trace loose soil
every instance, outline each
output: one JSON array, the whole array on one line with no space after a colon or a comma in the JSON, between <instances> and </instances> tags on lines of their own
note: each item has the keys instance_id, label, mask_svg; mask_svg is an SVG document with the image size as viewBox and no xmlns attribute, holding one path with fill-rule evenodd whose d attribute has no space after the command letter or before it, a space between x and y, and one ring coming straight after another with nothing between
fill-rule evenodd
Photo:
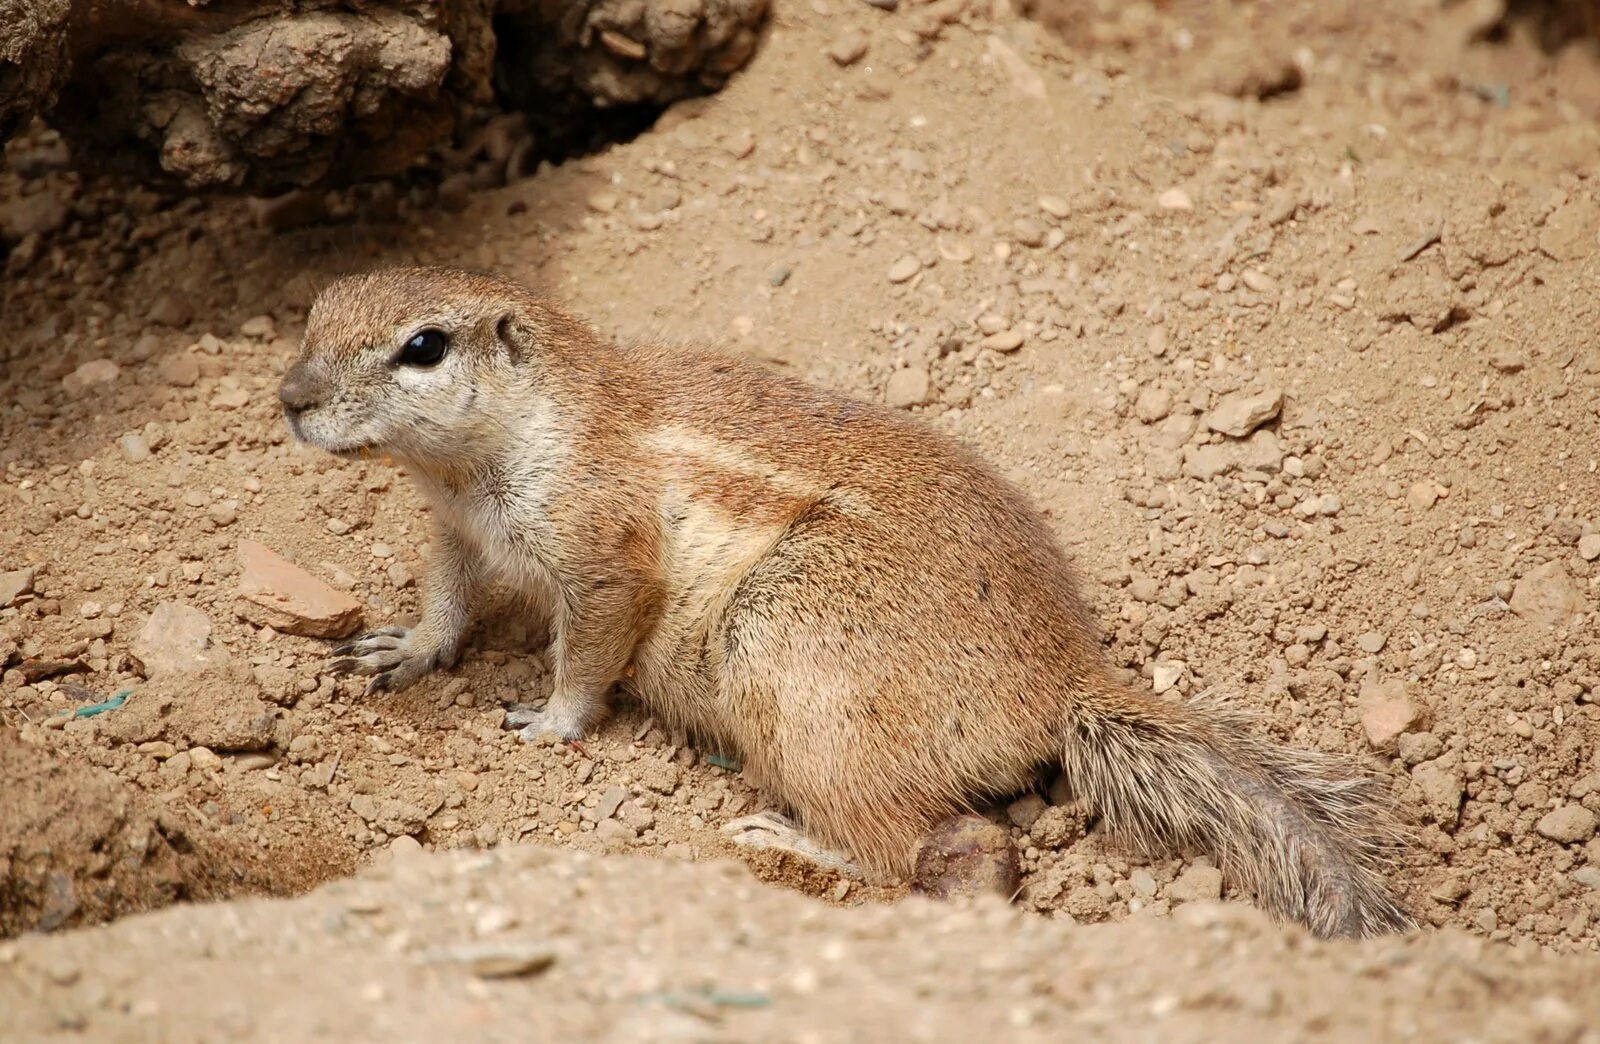
<instances>
[{"instance_id":1,"label":"loose soil","mask_svg":"<svg viewBox=\"0 0 1600 1044\"><path fill-rule=\"evenodd\" d=\"M780 4L759 56L718 95L677 105L637 139L444 207L403 196L392 220L336 205L351 220L302 225L243 200L188 197L78 175L47 132L13 141L0 185L6 384L0 420L0 933L82 926L180 900L301 892L377 861L373 875L282 904L241 899L8 943L0 983L30 1034L85 1027L103 1038L440 1036L474 1025L629 1040L658 1025L706 1038L844 1039L846 1027L895 1026L933 1040L1009 1019L1021 1040L1079 1024L1114 1036L1211 1039L1222 1029L1354 1039L1407 1033L1588 1040L1600 942L1600 448L1600 62L1578 43L1547 54L1518 25L1487 35L1475 3L1038 4L1035 16L954 0L886 12L853 0ZM408 261L494 268L547 290L613 336L711 342L817 382L893 403L976 446L1037 498L1079 564L1115 661L1165 693L1226 693L1283 742L1358 755L1388 781L1416 840L1396 878L1427 930L1415 940L1324 947L1214 899L1214 875L1195 853L1146 860L1079 833L1059 791L990 811L1013 831L1025 874L1017 909L925 905L769 856L750 863L778 892L726 870L719 824L762 806L729 752L701 749L625 702L582 748L521 743L499 727L504 705L548 691L540 643L509 602L488 612L459 668L392 696L326 674L327 644L249 625L237 614L238 541L256 539L357 598L373 626L416 612L429 520L407 481L386 464L340 462L291 444L275 395L315 290L339 272ZM140 631L166 602L205 613L218 662L203 673L146 678ZM555 947L551 968L496 980L457 951L470 940ZM67 713L128 691L126 704L86 718Z\"/></svg>"}]
</instances>

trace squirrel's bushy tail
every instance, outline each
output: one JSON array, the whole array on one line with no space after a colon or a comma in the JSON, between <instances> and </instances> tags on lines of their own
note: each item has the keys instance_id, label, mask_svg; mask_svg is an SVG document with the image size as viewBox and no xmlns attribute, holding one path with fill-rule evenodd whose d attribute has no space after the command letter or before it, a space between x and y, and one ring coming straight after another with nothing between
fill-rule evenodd
<instances>
[{"instance_id":1,"label":"squirrel's bushy tail","mask_svg":"<svg viewBox=\"0 0 1600 1044\"><path fill-rule=\"evenodd\" d=\"M1366 936L1407 928L1413 924L1388 887L1386 872L1402 840L1381 786L1343 758L1282 747L1248 732L1243 717L1211 701L1165 702L1131 690L1112 688L1083 696L1068 722L1063 768L1073 789L1102 819L1112 837L1150 851L1191 846L1211 853L1233 885L1251 891L1261 907L1277 916L1302 922L1321 937Z\"/></svg>"}]
</instances>

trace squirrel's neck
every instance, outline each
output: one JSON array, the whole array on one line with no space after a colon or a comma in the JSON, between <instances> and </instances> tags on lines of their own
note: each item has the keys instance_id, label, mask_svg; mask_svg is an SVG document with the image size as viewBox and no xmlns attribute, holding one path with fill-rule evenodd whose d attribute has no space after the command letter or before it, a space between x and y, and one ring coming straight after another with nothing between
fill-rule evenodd
<instances>
[{"instance_id":1,"label":"squirrel's neck","mask_svg":"<svg viewBox=\"0 0 1600 1044\"><path fill-rule=\"evenodd\" d=\"M409 459L405 454L396 454L416 478L437 493L453 497L525 486L529 481L556 470L567 454L579 429L587 425L594 406L589 393L574 396L544 380L532 379L508 388L482 389L472 423L453 437L446 453L435 447L425 460Z\"/></svg>"}]
</instances>

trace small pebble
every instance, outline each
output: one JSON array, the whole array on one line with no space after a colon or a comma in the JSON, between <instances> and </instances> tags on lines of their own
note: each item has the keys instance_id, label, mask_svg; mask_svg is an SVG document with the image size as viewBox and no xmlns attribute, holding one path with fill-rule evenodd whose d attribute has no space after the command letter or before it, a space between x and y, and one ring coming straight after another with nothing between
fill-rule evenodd
<instances>
[{"instance_id":1,"label":"small pebble","mask_svg":"<svg viewBox=\"0 0 1600 1044\"><path fill-rule=\"evenodd\" d=\"M904 283L916 276L921 269L921 263L916 256L907 254L903 256L894 263L888 271L887 276L890 282L897 284Z\"/></svg>"},{"instance_id":2,"label":"small pebble","mask_svg":"<svg viewBox=\"0 0 1600 1044\"><path fill-rule=\"evenodd\" d=\"M151 448L143 435L136 433L130 433L120 437L118 441L119 447L125 459L130 463L140 463L148 459L151 454Z\"/></svg>"},{"instance_id":3,"label":"small pebble","mask_svg":"<svg viewBox=\"0 0 1600 1044\"><path fill-rule=\"evenodd\" d=\"M1018 350L1024 342L1023 333L1014 329L999 332L986 337L980 342L980 347L1002 353L1009 353Z\"/></svg>"},{"instance_id":4,"label":"small pebble","mask_svg":"<svg viewBox=\"0 0 1600 1044\"><path fill-rule=\"evenodd\" d=\"M926 404L930 399L932 391L931 378L926 368L919 366L910 366L893 372L888 380L885 391L885 400L889 405L900 408Z\"/></svg>"},{"instance_id":5,"label":"small pebble","mask_svg":"<svg viewBox=\"0 0 1600 1044\"><path fill-rule=\"evenodd\" d=\"M1187 192L1180 188L1175 187L1164 191L1157 198L1157 204L1160 209L1171 212L1181 212L1192 211L1194 207L1193 201Z\"/></svg>"},{"instance_id":6,"label":"small pebble","mask_svg":"<svg viewBox=\"0 0 1600 1044\"><path fill-rule=\"evenodd\" d=\"M1035 248L1043 246L1046 241L1046 231L1040 223L1030 218L1021 218L1014 223L1013 230L1014 238L1024 246Z\"/></svg>"},{"instance_id":7,"label":"small pebble","mask_svg":"<svg viewBox=\"0 0 1600 1044\"><path fill-rule=\"evenodd\" d=\"M1070 212L1070 208L1067 202L1059 197L1046 195L1039 198L1038 205L1041 210L1052 217L1058 219L1066 218Z\"/></svg>"},{"instance_id":8,"label":"small pebble","mask_svg":"<svg viewBox=\"0 0 1600 1044\"><path fill-rule=\"evenodd\" d=\"M1173 396L1165 389L1153 386L1147 386L1142 389L1134 407L1136 417L1143 423L1154 424L1166 418L1171 412L1173 405Z\"/></svg>"},{"instance_id":9,"label":"small pebble","mask_svg":"<svg viewBox=\"0 0 1600 1044\"><path fill-rule=\"evenodd\" d=\"M1276 281L1271 277L1255 269L1247 269L1240 278L1247 288L1256 293L1267 293L1276 289Z\"/></svg>"},{"instance_id":10,"label":"small pebble","mask_svg":"<svg viewBox=\"0 0 1600 1044\"><path fill-rule=\"evenodd\" d=\"M827 53L836 64L842 67L853 65L866 55L869 48L869 42L866 36L859 32L851 31L840 36L829 45Z\"/></svg>"},{"instance_id":11,"label":"small pebble","mask_svg":"<svg viewBox=\"0 0 1600 1044\"><path fill-rule=\"evenodd\" d=\"M1166 891L1167 897L1176 901L1214 901L1220 899L1222 888L1222 872L1219 868L1197 864L1186 868L1180 876L1168 886Z\"/></svg>"},{"instance_id":12,"label":"small pebble","mask_svg":"<svg viewBox=\"0 0 1600 1044\"><path fill-rule=\"evenodd\" d=\"M187 752L190 764L195 768L203 771L221 767L222 759L209 748L202 746L191 747Z\"/></svg>"},{"instance_id":13,"label":"small pebble","mask_svg":"<svg viewBox=\"0 0 1600 1044\"><path fill-rule=\"evenodd\" d=\"M1438 500L1438 492L1435 484L1430 481L1422 481L1414 484L1407 490L1406 497L1407 503L1416 510L1425 511L1432 508Z\"/></svg>"},{"instance_id":14,"label":"small pebble","mask_svg":"<svg viewBox=\"0 0 1600 1044\"><path fill-rule=\"evenodd\" d=\"M525 944L491 944L458 948L448 951L425 954L424 959L434 963L462 963L476 977L489 980L531 977L546 972L556 963L557 954L546 945Z\"/></svg>"},{"instance_id":15,"label":"small pebble","mask_svg":"<svg viewBox=\"0 0 1600 1044\"><path fill-rule=\"evenodd\" d=\"M157 372L164 383L174 387L192 387L197 383L200 373L198 361L188 352L166 356L157 366Z\"/></svg>"},{"instance_id":16,"label":"small pebble","mask_svg":"<svg viewBox=\"0 0 1600 1044\"><path fill-rule=\"evenodd\" d=\"M271 316L262 314L248 319L240 326L240 333L244 336L263 341L272 339L276 332L275 322Z\"/></svg>"}]
</instances>

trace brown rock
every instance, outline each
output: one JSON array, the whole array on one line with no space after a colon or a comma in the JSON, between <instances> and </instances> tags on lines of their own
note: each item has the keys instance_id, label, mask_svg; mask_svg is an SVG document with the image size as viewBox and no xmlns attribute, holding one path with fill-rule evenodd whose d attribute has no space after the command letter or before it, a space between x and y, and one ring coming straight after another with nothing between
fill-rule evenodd
<instances>
[{"instance_id":1,"label":"brown rock","mask_svg":"<svg viewBox=\"0 0 1600 1044\"><path fill-rule=\"evenodd\" d=\"M869 47L869 41L861 32L849 31L837 38L828 48L828 55L837 64L842 67L850 66L866 55Z\"/></svg>"},{"instance_id":2,"label":"brown rock","mask_svg":"<svg viewBox=\"0 0 1600 1044\"><path fill-rule=\"evenodd\" d=\"M1004 71L1014 90L1024 97L1043 100L1047 92L1043 77L1015 50L1006 43L997 35L990 35L987 42L996 66Z\"/></svg>"},{"instance_id":3,"label":"brown rock","mask_svg":"<svg viewBox=\"0 0 1600 1044\"><path fill-rule=\"evenodd\" d=\"M32 592L36 572L34 568L30 567L0 573L0 608L11 606L24 596Z\"/></svg>"},{"instance_id":4,"label":"brown rock","mask_svg":"<svg viewBox=\"0 0 1600 1044\"><path fill-rule=\"evenodd\" d=\"M1009 353L1018 350L1024 342L1023 334L1019 331L1014 329L1008 329L987 336L980 343L980 347L1002 353Z\"/></svg>"},{"instance_id":5,"label":"brown rock","mask_svg":"<svg viewBox=\"0 0 1600 1044\"><path fill-rule=\"evenodd\" d=\"M926 404L931 398L931 378L926 368L914 365L903 369L896 370L890 377L886 385L885 400L889 405L901 408Z\"/></svg>"},{"instance_id":6,"label":"brown rock","mask_svg":"<svg viewBox=\"0 0 1600 1044\"><path fill-rule=\"evenodd\" d=\"M422 804L416 804L380 795L356 794L350 800L350 808L364 821L392 835L410 835L419 832L428 820L443 804L443 798L436 795L424 795Z\"/></svg>"},{"instance_id":7,"label":"brown rock","mask_svg":"<svg viewBox=\"0 0 1600 1044\"><path fill-rule=\"evenodd\" d=\"M249 202L250 209L260 227L276 231L284 231L316 223L327 216L324 193L302 189L295 189L275 197L265 198L252 198Z\"/></svg>"},{"instance_id":8,"label":"brown rock","mask_svg":"<svg viewBox=\"0 0 1600 1044\"><path fill-rule=\"evenodd\" d=\"M1028 828L1029 835L1035 843L1048 848L1058 848L1076 841L1085 835L1086 817L1081 808L1075 803L1050 806L1043 810Z\"/></svg>"},{"instance_id":9,"label":"brown rock","mask_svg":"<svg viewBox=\"0 0 1600 1044\"><path fill-rule=\"evenodd\" d=\"M1464 781L1459 769L1432 761L1417 766L1413 773L1413 779L1422 793L1424 813L1447 831L1458 825L1464 793Z\"/></svg>"},{"instance_id":10,"label":"brown rock","mask_svg":"<svg viewBox=\"0 0 1600 1044\"><path fill-rule=\"evenodd\" d=\"M1262 471L1274 473L1281 469L1283 454L1281 444L1272 431L1258 431L1242 442L1227 442L1219 444L1208 444L1187 449L1183 462L1183 472L1195 478L1205 480L1240 469Z\"/></svg>"},{"instance_id":11,"label":"brown rock","mask_svg":"<svg viewBox=\"0 0 1600 1044\"><path fill-rule=\"evenodd\" d=\"M1236 392L1223 396L1216 406L1201 418L1205 427L1231 437L1242 438L1263 424L1278 416L1282 406L1283 394L1281 390L1272 389L1259 394L1251 395Z\"/></svg>"},{"instance_id":12,"label":"brown rock","mask_svg":"<svg viewBox=\"0 0 1600 1044\"><path fill-rule=\"evenodd\" d=\"M157 606L132 646L131 654L140 665L147 678L164 673L198 670L224 663L229 659L226 647L215 645L211 642L212 624L206 614L190 606L174 602L166 602Z\"/></svg>"},{"instance_id":13,"label":"brown rock","mask_svg":"<svg viewBox=\"0 0 1600 1044\"><path fill-rule=\"evenodd\" d=\"M981 817L966 815L948 819L939 823L917 850L912 889L937 898L993 894L1010 900L1020 888L1020 870L1016 853L1006 830Z\"/></svg>"},{"instance_id":14,"label":"brown rock","mask_svg":"<svg viewBox=\"0 0 1600 1044\"><path fill-rule=\"evenodd\" d=\"M155 324L176 328L186 327L193 318L193 306L187 298L174 292L159 294L154 298L146 315L148 321Z\"/></svg>"},{"instance_id":15,"label":"brown rock","mask_svg":"<svg viewBox=\"0 0 1600 1044\"><path fill-rule=\"evenodd\" d=\"M176 387L193 387L197 382L200 375L199 363L192 354L179 353L163 358L157 366L158 374L166 384Z\"/></svg>"},{"instance_id":16,"label":"brown rock","mask_svg":"<svg viewBox=\"0 0 1600 1044\"><path fill-rule=\"evenodd\" d=\"M1581 805L1568 804L1553 810L1540 819L1535 828L1541 836L1559 843L1581 843L1594 836L1600 823L1595 814Z\"/></svg>"},{"instance_id":17,"label":"brown rock","mask_svg":"<svg viewBox=\"0 0 1600 1044\"><path fill-rule=\"evenodd\" d=\"M1438 502L1438 487L1431 481L1424 480L1413 484L1406 492L1407 503L1415 510L1424 511L1432 508Z\"/></svg>"},{"instance_id":18,"label":"brown rock","mask_svg":"<svg viewBox=\"0 0 1600 1044\"><path fill-rule=\"evenodd\" d=\"M1223 882L1221 870L1215 867L1203 865L1192 865L1167 887L1166 894L1169 899L1182 902L1215 901L1220 900Z\"/></svg>"},{"instance_id":19,"label":"brown rock","mask_svg":"<svg viewBox=\"0 0 1600 1044\"><path fill-rule=\"evenodd\" d=\"M1584 595L1559 561L1551 561L1534 568L1517 581L1509 602L1512 611L1537 626L1547 628L1558 627L1568 622L1573 615L1584 610Z\"/></svg>"},{"instance_id":20,"label":"brown rock","mask_svg":"<svg viewBox=\"0 0 1600 1044\"><path fill-rule=\"evenodd\" d=\"M1173 397L1167 390L1154 386L1147 386L1141 390L1134 407L1136 417L1143 423L1153 424L1164 419L1170 414L1173 404Z\"/></svg>"},{"instance_id":21,"label":"brown rock","mask_svg":"<svg viewBox=\"0 0 1600 1044\"><path fill-rule=\"evenodd\" d=\"M271 749L277 741L277 710L260 698L260 691L247 669L227 665L190 673L173 672L161 675L134 690L120 709L94 719L98 733L109 741L134 745L163 741L185 748L204 748L212 752L251 752ZM191 761L198 765L203 755L198 760L191 749Z\"/></svg>"},{"instance_id":22,"label":"brown rock","mask_svg":"<svg viewBox=\"0 0 1600 1044\"><path fill-rule=\"evenodd\" d=\"M1212 57L1211 86L1216 92L1230 97L1264 99L1296 91L1302 86L1304 74L1291 55L1260 40L1229 40L1220 45Z\"/></svg>"},{"instance_id":23,"label":"brown rock","mask_svg":"<svg viewBox=\"0 0 1600 1044\"><path fill-rule=\"evenodd\" d=\"M48 236L64 226L70 215L70 207L67 200L49 192L38 192L31 195L11 199L0 204L0 239L20 240L30 235Z\"/></svg>"},{"instance_id":24,"label":"brown rock","mask_svg":"<svg viewBox=\"0 0 1600 1044\"><path fill-rule=\"evenodd\" d=\"M1579 260L1593 254L1600 245L1600 204L1585 197L1570 201L1552 214L1540 232L1538 244L1541 251L1558 261Z\"/></svg>"},{"instance_id":25,"label":"brown rock","mask_svg":"<svg viewBox=\"0 0 1600 1044\"><path fill-rule=\"evenodd\" d=\"M1511 350L1502 350L1491 355L1489 361L1492 368L1501 373L1510 374L1520 373L1526 366L1526 358L1522 353Z\"/></svg>"},{"instance_id":26,"label":"brown rock","mask_svg":"<svg viewBox=\"0 0 1600 1044\"><path fill-rule=\"evenodd\" d=\"M1425 709L1409 697L1404 682L1370 679L1362 684L1359 700L1360 719L1369 742L1374 749L1391 752L1396 749L1398 738L1402 733L1421 730L1425 725Z\"/></svg>"},{"instance_id":27,"label":"brown rock","mask_svg":"<svg viewBox=\"0 0 1600 1044\"><path fill-rule=\"evenodd\" d=\"M63 388L70 394L78 394L95 385L115 381L120 375L121 367L111 359L96 359L81 365L62 379Z\"/></svg>"},{"instance_id":28,"label":"brown rock","mask_svg":"<svg viewBox=\"0 0 1600 1044\"><path fill-rule=\"evenodd\" d=\"M1189 194L1181 188L1174 187L1161 192L1157 198L1157 206L1164 211L1182 212L1193 211L1194 204Z\"/></svg>"},{"instance_id":29,"label":"brown rock","mask_svg":"<svg viewBox=\"0 0 1600 1044\"><path fill-rule=\"evenodd\" d=\"M362 612L359 601L316 578L259 542L246 539L238 542L241 571L237 610L240 617L261 626L270 626L281 632L310 637L335 638L349 636L361 626Z\"/></svg>"},{"instance_id":30,"label":"brown rock","mask_svg":"<svg viewBox=\"0 0 1600 1044\"><path fill-rule=\"evenodd\" d=\"M901 257L888 269L888 278L891 283L904 283L916 276L921 269L921 263L915 255L908 254Z\"/></svg>"},{"instance_id":31,"label":"brown rock","mask_svg":"<svg viewBox=\"0 0 1600 1044\"><path fill-rule=\"evenodd\" d=\"M1008 818L1017 826L1028 831L1048 807L1042 797L1036 794L1028 794L1011 803L1007 809Z\"/></svg>"},{"instance_id":32,"label":"brown rock","mask_svg":"<svg viewBox=\"0 0 1600 1044\"><path fill-rule=\"evenodd\" d=\"M38 681L57 677L68 674L83 673L88 671L88 665L81 659L48 659L30 658L20 662L17 668L26 684L32 684Z\"/></svg>"}]
</instances>

